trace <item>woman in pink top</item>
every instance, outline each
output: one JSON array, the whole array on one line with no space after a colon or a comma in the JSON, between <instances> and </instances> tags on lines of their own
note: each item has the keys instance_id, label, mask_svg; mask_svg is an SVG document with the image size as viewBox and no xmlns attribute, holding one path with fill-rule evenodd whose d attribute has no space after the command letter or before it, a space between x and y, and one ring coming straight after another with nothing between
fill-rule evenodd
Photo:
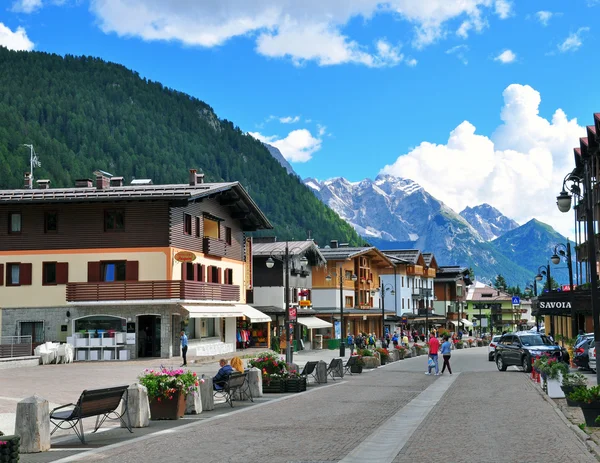
<instances>
[{"instance_id":1,"label":"woman in pink top","mask_svg":"<svg viewBox=\"0 0 600 463\"><path fill-rule=\"evenodd\" d=\"M428 342L429 348L429 358L433 360L433 365L429 367L429 360L428 363L428 370L425 374L430 375L433 367L435 367L435 376L439 375L438 351L440 345L439 341L432 331L430 335L429 344Z\"/></svg>"}]
</instances>

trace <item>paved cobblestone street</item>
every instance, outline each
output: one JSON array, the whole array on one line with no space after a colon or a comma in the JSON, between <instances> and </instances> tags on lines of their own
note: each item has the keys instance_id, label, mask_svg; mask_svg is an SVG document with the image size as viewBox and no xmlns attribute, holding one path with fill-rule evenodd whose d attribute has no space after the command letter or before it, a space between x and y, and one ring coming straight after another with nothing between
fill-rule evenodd
<instances>
[{"instance_id":1,"label":"paved cobblestone street","mask_svg":"<svg viewBox=\"0 0 600 463\"><path fill-rule=\"evenodd\" d=\"M591 462L596 460L541 396L524 373L517 371L498 372L483 348L454 352L452 360L455 376L425 376L425 356L396 362L375 370L322 386L312 386L303 394L265 397L252 406L237 406L233 410L219 406L220 414L204 413L193 419L180 420L176 427L163 422L153 422L153 427L135 431L135 436L110 440L111 433L125 433L121 430L111 430L90 438L90 451L81 453L81 445L71 440L72 452L68 452L69 445L63 445L63 450L37 455L22 455L22 462L75 461L162 462L169 459L184 462L327 462L354 461L351 455L359 455L361 449L371 449L373 438L383 439L378 452L372 452L370 462L419 462L431 460L451 462L479 462L489 460L504 462L549 462L558 461ZM432 388L438 389L439 402L425 403ZM408 422L415 410L423 411L424 420L417 417L413 428ZM301 364L308 356L298 355L296 359ZM406 445L395 450L393 446L405 441Z\"/></svg>"}]
</instances>

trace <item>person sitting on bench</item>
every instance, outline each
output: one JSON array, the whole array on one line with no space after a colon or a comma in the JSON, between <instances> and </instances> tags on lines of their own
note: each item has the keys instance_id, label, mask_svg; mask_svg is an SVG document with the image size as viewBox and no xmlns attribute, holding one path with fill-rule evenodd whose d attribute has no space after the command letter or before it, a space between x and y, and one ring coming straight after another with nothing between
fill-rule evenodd
<instances>
[{"instance_id":1,"label":"person sitting on bench","mask_svg":"<svg viewBox=\"0 0 600 463\"><path fill-rule=\"evenodd\" d=\"M227 360L221 359L219 362L220 368L215 377L213 377L213 387L215 390L219 390L223 389L224 385L228 378L234 371L232 367L227 364Z\"/></svg>"}]
</instances>

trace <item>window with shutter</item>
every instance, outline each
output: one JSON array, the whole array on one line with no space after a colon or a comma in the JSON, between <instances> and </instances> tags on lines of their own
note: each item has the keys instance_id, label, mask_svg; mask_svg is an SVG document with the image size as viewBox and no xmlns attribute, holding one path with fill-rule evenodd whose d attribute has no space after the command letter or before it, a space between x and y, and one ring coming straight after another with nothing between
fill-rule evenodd
<instances>
[{"instance_id":1,"label":"window with shutter","mask_svg":"<svg viewBox=\"0 0 600 463\"><path fill-rule=\"evenodd\" d=\"M207 282L212 283L213 281L213 266L208 266L207 269Z\"/></svg>"},{"instance_id":2,"label":"window with shutter","mask_svg":"<svg viewBox=\"0 0 600 463\"><path fill-rule=\"evenodd\" d=\"M88 262L88 282L99 282L101 281L100 276L100 262Z\"/></svg>"},{"instance_id":3,"label":"window with shutter","mask_svg":"<svg viewBox=\"0 0 600 463\"><path fill-rule=\"evenodd\" d=\"M190 281L194 281L195 279L195 265L189 262L184 264L185 269L185 280Z\"/></svg>"},{"instance_id":4,"label":"window with shutter","mask_svg":"<svg viewBox=\"0 0 600 463\"><path fill-rule=\"evenodd\" d=\"M59 284L64 284L68 283L68 263L64 262L60 262L56 264L56 283Z\"/></svg>"},{"instance_id":5,"label":"window with shutter","mask_svg":"<svg viewBox=\"0 0 600 463\"><path fill-rule=\"evenodd\" d=\"M222 273L220 268L216 267L214 267L216 271L216 279L218 284L221 284L222 282Z\"/></svg>"},{"instance_id":6,"label":"window with shutter","mask_svg":"<svg viewBox=\"0 0 600 463\"><path fill-rule=\"evenodd\" d=\"M20 266L20 285L31 285L32 283L32 264L30 263L21 263Z\"/></svg>"},{"instance_id":7,"label":"window with shutter","mask_svg":"<svg viewBox=\"0 0 600 463\"><path fill-rule=\"evenodd\" d=\"M6 263L6 286L16 286L20 285L20 263Z\"/></svg>"},{"instance_id":8,"label":"window with shutter","mask_svg":"<svg viewBox=\"0 0 600 463\"><path fill-rule=\"evenodd\" d=\"M196 264L196 281L202 282L203 280L204 282L204 266L200 264Z\"/></svg>"},{"instance_id":9,"label":"window with shutter","mask_svg":"<svg viewBox=\"0 0 600 463\"><path fill-rule=\"evenodd\" d=\"M42 262L42 285L57 285L57 267L56 269L57 263L55 262Z\"/></svg>"},{"instance_id":10,"label":"window with shutter","mask_svg":"<svg viewBox=\"0 0 600 463\"><path fill-rule=\"evenodd\" d=\"M126 261L126 280L129 281L138 281L139 279L139 262L137 261Z\"/></svg>"}]
</instances>

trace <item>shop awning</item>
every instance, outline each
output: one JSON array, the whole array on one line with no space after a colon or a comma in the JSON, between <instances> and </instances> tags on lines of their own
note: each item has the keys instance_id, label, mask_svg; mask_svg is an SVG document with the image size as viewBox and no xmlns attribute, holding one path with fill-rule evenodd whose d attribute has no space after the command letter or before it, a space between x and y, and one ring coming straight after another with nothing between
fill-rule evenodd
<instances>
[{"instance_id":1,"label":"shop awning","mask_svg":"<svg viewBox=\"0 0 600 463\"><path fill-rule=\"evenodd\" d=\"M473 323L468 320L464 319L461 319L461 323L465 325L466 326L473 326Z\"/></svg>"},{"instance_id":2,"label":"shop awning","mask_svg":"<svg viewBox=\"0 0 600 463\"><path fill-rule=\"evenodd\" d=\"M233 305L187 305L180 305L189 312L189 318L216 318L221 317L225 318L232 317L240 317L244 315L241 308Z\"/></svg>"},{"instance_id":3,"label":"shop awning","mask_svg":"<svg viewBox=\"0 0 600 463\"><path fill-rule=\"evenodd\" d=\"M241 305L239 304L235 306L241 308L243 315L249 318L251 323L263 323L272 321L271 317L258 310L251 306L243 304Z\"/></svg>"},{"instance_id":4,"label":"shop awning","mask_svg":"<svg viewBox=\"0 0 600 463\"><path fill-rule=\"evenodd\" d=\"M310 329L325 328L329 328L333 326L331 323L316 317L298 317L297 322L305 326Z\"/></svg>"}]
</instances>

